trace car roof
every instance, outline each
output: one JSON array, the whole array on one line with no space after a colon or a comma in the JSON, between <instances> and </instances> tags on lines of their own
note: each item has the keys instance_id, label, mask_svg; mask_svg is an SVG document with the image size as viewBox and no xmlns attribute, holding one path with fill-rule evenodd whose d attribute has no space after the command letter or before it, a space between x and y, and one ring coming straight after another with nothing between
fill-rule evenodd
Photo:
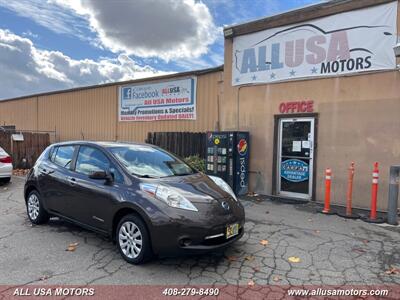
<instances>
[{"instance_id":1,"label":"car roof","mask_svg":"<svg viewBox=\"0 0 400 300\"><path fill-rule=\"evenodd\" d=\"M130 145L140 145L144 146L153 147L155 148L156 146L150 144L135 142L127 142L99 141L90 141L80 140L77 140L73 141L68 141L56 143L52 144L52 146L57 146L78 145L96 145L104 147L105 147L125 146Z\"/></svg>"}]
</instances>

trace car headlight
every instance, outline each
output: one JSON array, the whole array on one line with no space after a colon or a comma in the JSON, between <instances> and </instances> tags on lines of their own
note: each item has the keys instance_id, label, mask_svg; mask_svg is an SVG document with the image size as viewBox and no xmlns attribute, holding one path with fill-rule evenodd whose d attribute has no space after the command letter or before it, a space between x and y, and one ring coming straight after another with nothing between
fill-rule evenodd
<instances>
[{"instance_id":1,"label":"car headlight","mask_svg":"<svg viewBox=\"0 0 400 300\"><path fill-rule=\"evenodd\" d=\"M207 176L211 179L220 187L225 191L230 194L235 201L239 201L238 200L235 194L231 188L224 180L219 177L209 175Z\"/></svg>"},{"instance_id":2,"label":"car headlight","mask_svg":"<svg viewBox=\"0 0 400 300\"><path fill-rule=\"evenodd\" d=\"M182 209L194 211L199 211L191 202L181 195L172 189L166 186L161 185L141 184L141 189L155 197L155 198L164 202L168 205L172 207Z\"/></svg>"}]
</instances>

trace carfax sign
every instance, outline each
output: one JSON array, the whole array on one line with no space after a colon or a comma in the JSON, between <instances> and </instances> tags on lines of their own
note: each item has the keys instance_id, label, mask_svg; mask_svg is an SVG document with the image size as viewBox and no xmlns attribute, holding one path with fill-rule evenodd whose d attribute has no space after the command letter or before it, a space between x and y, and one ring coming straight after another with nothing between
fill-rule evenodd
<instances>
[{"instance_id":1,"label":"carfax sign","mask_svg":"<svg viewBox=\"0 0 400 300\"><path fill-rule=\"evenodd\" d=\"M265 83L311 77L322 77L376 70L396 69L396 62L393 48L396 44L397 34L396 22L397 16L397 1L389 3L329 16L305 22L270 29L236 37L233 41L232 66L232 85L237 85L253 83Z\"/></svg>"},{"instance_id":2,"label":"carfax sign","mask_svg":"<svg viewBox=\"0 0 400 300\"><path fill-rule=\"evenodd\" d=\"M291 182L300 182L305 181L309 179L309 165L305 162L301 160L295 159L290 159L283 162L282 161L281 168L281 177L282 177Z\"/></svg>"},{"instance_id":3,"label":"carfax sign","mask_svg":"<svg viewBox=\"0 0 400 300\"><path fill-rule=\"evenodd\" d=\"M120 87L119 104L119 121L147 121L170 120L196 120L196 77L191 77L179 80L160 82L151 84L139 85L129 85Z\"/></svg>"}]
</instances>

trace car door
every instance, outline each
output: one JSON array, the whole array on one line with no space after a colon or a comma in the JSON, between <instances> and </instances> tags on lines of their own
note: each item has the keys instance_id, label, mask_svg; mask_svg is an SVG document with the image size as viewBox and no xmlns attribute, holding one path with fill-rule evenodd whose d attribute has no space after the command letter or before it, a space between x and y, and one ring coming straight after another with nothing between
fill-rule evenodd
<instances>
[{"instance_id":1,"label":"car door","mask_svg":"<svg viewBox=\"0 0 400 300\"><path fill-rule=\"evenodd\" d=\"M79 148L74 168L74 175L70 179L73 183L73 203L70 208L72 214L78 221L90 226L103 230L107 230L112 222L112 214L113 208L119 201L119 195L118 190L119 186L123 181L120 173L113 165L105 153L99 148L91 146L85 146L81 145ZM108 182L103 179L91 179L89 175L97 171L111 171L114 175L114 182Z\"/></svg>"},{"instance_id":2,"label":"car door","mask_svg":"<svg viewBox=\"0 0 400 300\"><path fill-rule=\"evenodd\" d=\"M51 151L51 156L41 161L38 167L39 175L38 184L47 209L65 216L72 197L73 197L68 179L72 175L71 166L76 148L74 145L64 145L62 146L57 146Z\"/></svg>"}]
</instances>

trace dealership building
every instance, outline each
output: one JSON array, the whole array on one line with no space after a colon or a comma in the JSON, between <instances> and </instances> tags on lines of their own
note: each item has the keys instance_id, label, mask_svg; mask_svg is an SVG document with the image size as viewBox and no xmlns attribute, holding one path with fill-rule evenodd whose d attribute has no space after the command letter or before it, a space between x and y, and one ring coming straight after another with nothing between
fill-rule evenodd
<instances>
[{"instance_id":1,"label":"dealership building","mask_svg":"<svg viewBox=\"0 0 400 300\"><path fill-rule=\"evenodd\" d=\"M76 139L99 140L145 141L148 132L207 131L248 131L250 135L250 170L249 190L260 194L305 200L322 201L324 197L324 174L326 168L332 168L332 203L345 205L349 164L355 162L353 194L353 207L369 208L371 196L370 188L373 163L378 161L380 170L378 208L386 211L389 180L389 166L400 163L400 61L395 55L394 48L399 41L400 17L399 1L377 0L336 0L307 7L247 23L225 28L224 66L210 69L40 94L0 101L0 124L15 125L18 130L55 131L57 140L71 140Z\"/></svg>"}]
</instances>

